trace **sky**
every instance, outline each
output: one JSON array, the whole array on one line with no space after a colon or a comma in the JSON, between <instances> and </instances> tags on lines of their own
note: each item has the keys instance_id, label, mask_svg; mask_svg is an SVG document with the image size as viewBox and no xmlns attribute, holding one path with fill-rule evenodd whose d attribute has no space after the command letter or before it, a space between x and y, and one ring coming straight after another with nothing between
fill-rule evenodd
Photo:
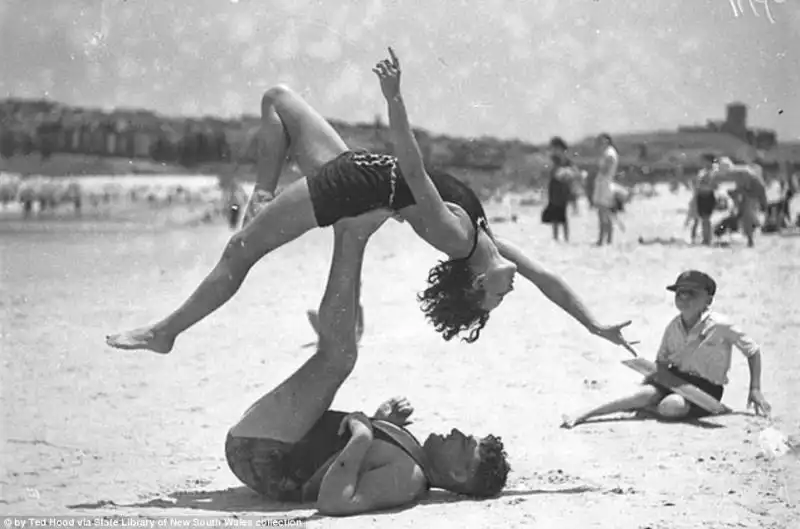
<instances>
[{"instance_id":1,"label":"sky","mask_svg":"<svg viewBox=\"0 0 800 529\"><path fill-rule=\"evenodd\" d=\"M749 105L748 125L776 130L781 141L800 141L800 0L296 0L0 0L0 97L44 97L64 103L98 108L143 108L173 116L235 116L258 113L262 92L279 82L291 85L326 117L352 122L369 122L388 113L372 68L391 44L401 59L403 90L412 124L435 133L457 136L491 136L540 143L557 134L573 141L602 131L613 133L673 129L724 117L726 102L739 101Z\"/></svg>"}]
</instances>

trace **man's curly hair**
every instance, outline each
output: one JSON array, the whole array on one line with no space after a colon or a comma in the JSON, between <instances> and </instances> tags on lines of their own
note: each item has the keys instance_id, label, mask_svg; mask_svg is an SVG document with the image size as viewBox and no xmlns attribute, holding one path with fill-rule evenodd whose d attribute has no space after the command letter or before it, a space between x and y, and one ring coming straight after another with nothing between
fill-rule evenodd
<instances>
[{"instance_id":1,"label":"man's curly hair","mask_svg":"<svg viewBox=\"0 0 800 529\"><path fill-rule=\"evenodd\" d=\"M480 498L488 498L496 496L502 491L506 484L509 471L511 470L501 438L489 435L480 441L479 450L480 461L473 476L468 483L467 495Z\"/></svg>"},{"instance_id":2,"label":"man's curly hair","mask_svg":"<svg viewBox=\"0 0 800 529\"><path fill-rule=\"evenodd\" d=\"M472 286L475 275L464 259L453 259L446 261L442 261L430 270L428 278L428 286L418 297L423 313L447 342L463 331L468 331L468 335L461 340L471 344L477 340L489 317L489 312L481 307L485 292Z\"/></svg>"}]
</instances>

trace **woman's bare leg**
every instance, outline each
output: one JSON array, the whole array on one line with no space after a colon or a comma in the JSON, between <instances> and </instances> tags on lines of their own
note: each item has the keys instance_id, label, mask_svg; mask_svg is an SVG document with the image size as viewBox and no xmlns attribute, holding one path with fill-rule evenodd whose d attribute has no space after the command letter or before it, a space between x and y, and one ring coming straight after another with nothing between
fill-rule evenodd
<instances>
[{"instance_id":1,"label":"woman's bare leg","mask_svg":"<svg viewBox=\"0 0 800 529\"><path fill-rule=\"evenodd\" d=\"M710 245L712 241L712 228L711 224L710 217L703 217L701 220L702 241L704 245Z\"/></svg>"},{"instance_id":2,"label":"woman's bare leg","mask_svg":"<svg viewBox=\"0 0 800 529\"><path fill-rule=\"evenodd\" d=\"M157 324L105 337L107 344L118 349L135 350L142 349L164 354L170 352L178 335L206 317L227 302L238 290L252 266L266 254L299 237L317 225L305 178L292 184L280 195L260 211L251 222L229 240L218 263L192 294L178 309Z\"/></svg>"},{"instance_id":3,"label":"woman's bare leg","mask_svg":"<svg viewBox=\"0 0 800 529\"><path fill-rule=\"evenodd\" d=\"M261 123L257 139L258 145L257 176L253 194L245 211L243 223L247 224L260 209L273 198L288 155L292 155L298 164L303 175L307 177L313 176L326 162L334 158L347 149L346 144L327 121L303 99L296 93L284 85L279 85L268 90L261 99Z\"/></svg>"},{"instance_id":4,"label":"woman's bare leg","mask_svg":"<svg viewBox=\"0 0 800 529\"><path fill-rule=\"evenodd\" d=\"M605 209L606 240L606 244L611 245L613 236L614 221L613 217L617 213L613 213L609 207Z\"/></svg>"},{"instance_id":5,"label":"woman's bare leg","mask_svg":"<svg viewBox=\"0 0 800 529\"><path fill-rule=\"evenodd\" d=\"M658 403L663 397L665 392L654 386L646 385L634 394L607 403L582 413L573 418L566 416L563 417L562 427L568 429L585 422L591 418L615 413L642 409Z\"/></svg>"},{"instance_id":6,"label":"woman's bare leg","mask_svg":"<svg viewBox=\"0 0 800 529\"><path fill-rule=\"evenodd\" d=\"M213 312L229 300L240 287L251 267L266 254L295 239L317 225L306 180L302 179L292 184L278 197L258 212L244 228L230 239L219 262L184 304L162 321L150 326L106 337L108 345L121 349L144 349L164 354L170 351L178 335ZM264 171L259 177L267 184L274 180L276 185L287 152L292 153L305 174L312 174L328 161L346 149L344 142L322 116L290 89L280 86L267 90L261 105L278 117L282 126L265 126L263 137L269 140L270 147L261 152L265 156L260 166Z\"/></svg>"},{"instance_id":7,"label":"woman's bare leg","mask_svg":"<svg viewBox=\"0 0 800 529\"><path fill-rule=\"evenodd\" d=\"M598 246L602 246L606 240L607 234L607 225L608 211L606 207L601 205L597 205L599 233L598 231L598 239L596 245Z\"/></svg>"}]
</instances>

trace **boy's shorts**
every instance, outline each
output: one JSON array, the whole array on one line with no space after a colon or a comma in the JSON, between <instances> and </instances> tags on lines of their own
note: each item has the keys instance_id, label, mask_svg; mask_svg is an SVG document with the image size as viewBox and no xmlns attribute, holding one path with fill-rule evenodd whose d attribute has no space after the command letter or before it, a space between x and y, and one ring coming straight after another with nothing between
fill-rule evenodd
<instances>
[{"instance_id":1,"label":"boy's shorts","mask_svg":"<svg viewBox=\"0 0 800 529\"><path fill-rule=\"evenodd\" d=\"M702 377L680 371L675 366L670 366L668 371L695 386L720 402L724 392L724 386L718 385ZM713 414L695 404L687 401L690 407L687 417L694 418L699 418L708 416ZM671 389L656 382L650 376L644 379L644 384L652 385L666 391L665 396L674 393Z\"/></svg>"}]
</instances>

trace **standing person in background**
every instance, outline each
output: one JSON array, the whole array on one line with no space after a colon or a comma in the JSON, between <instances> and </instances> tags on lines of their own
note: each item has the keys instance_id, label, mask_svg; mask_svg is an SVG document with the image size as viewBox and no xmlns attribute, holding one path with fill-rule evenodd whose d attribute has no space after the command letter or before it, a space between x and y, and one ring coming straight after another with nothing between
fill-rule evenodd
<instances>
[{"instance_id":1,"label":"standing person in background","mask_svg":"<svg viewBox=\"0 0 800 529\"><path fill-rule=\"evenodd\" d=\"M592 203L598 210L599 231L598 235L597 246L602 246L604 242L608 244L612 244L613 228L612 210L615 204L613 188L612 184L616 175L619 163L619 155L609 134L603 133L597 137L596 144L601 153L598 166L598 172L594 182Z\"/></svg>"},{"instance_id":2,"label":"standing person in background","mask_svg":"<svg viewBox=\"0 0 800 529\"><path fill-rule=\"evenodd\" d=\"M739 215L739 222L748 242L748 247L754 247L754 235L755 227L759 224L758 217L759 210L766 210L768 205L762 167L756 163L734 164L730 158L722 157L718 161L713 172L716 177L732 176L736 184L735 189L729 192L736 204Z\"/></svg>"},{"instance_id":3,"label":"standing person in background","mask_svg":"<svg viewBox=\"0 0 800 529\"><path fill-rule=\"evenodd\" d=\"M226 181L222 183L223 195L224 213L228 222L229 226L231 230L236 230L239 225L239 221L243 207L248 201L247 195L236 176L232 176Z\"/></svg>"},{"instance_id":4,"label":"standing person in background","mask_svg":"<svg viewBox=\"0 0 800 529\"><path fill-rule=\"evenodd\" d=\"M782 201L780 214L783 221L789 226L792 224L791 211L791 203L793 198L797 192L799 183L798 180L800 174L796 173L792 173L788 163L785 163L784 166L780 185L781 189L781 195Z\"/></svg>"},{"instance_id":5,"label":"standing person in background","mask_svg":"<svg viewBox=\"0 0 800 529\"><path fill-rule=\"evenodd\" d=\"M576 168L576 174L572 181L571 185L572 191L570 203L574 214L579 214L578 200L582 193L586 191L588 173L587 171Z\"/></svg>"},{"instance_id":6,"label":"standing person in background","mask_svg":"<svg viewBox=\"0 0 800 529\"><path fill-rule=\"evenodd\" d=\"M698 173L693 184L693 194L691 208L695 213L694 221L691 233L692 243L695 239L697 226L701 224L702 242L705 245L710 245L712 237L711 223L710 219L712 214L716 207L716 191L717 185L712 170L715 158L713 154L703 154L704 166Z\"/></svg>"},{"instance_id":7,"label":"standing person in background","mask_svg":"<svg viewBox=\"0 0 800 529\"><path fill-rule=\"evenodd\" d=\"M542 214L541 221L552 226L553 237L557 242L558 238L559 225L563 227L565 241L569 242L569 228L567 216L567 205L574 200L572 185L577 175L577 171L567 156L567 145L561 137L553 137L550 142L552 167L550 173L550 177L548 185L548 203Z\"/></svg>"}]
</instances>

